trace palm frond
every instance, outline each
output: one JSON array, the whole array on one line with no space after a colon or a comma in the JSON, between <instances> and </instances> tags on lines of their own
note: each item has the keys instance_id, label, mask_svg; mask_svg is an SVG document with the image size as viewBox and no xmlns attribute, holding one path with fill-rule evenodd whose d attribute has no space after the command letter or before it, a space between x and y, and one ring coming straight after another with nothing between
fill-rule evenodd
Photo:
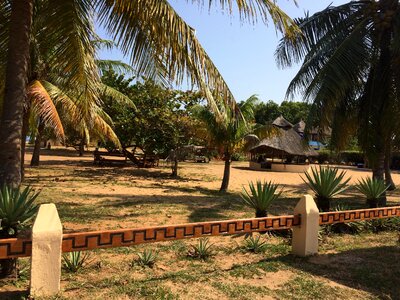
<instances>
[{"instance_id":1,"label":"palm frond","mask_svg":"<svg viewBox=\"0 0 400 300\"><path fill-rule=\"evenodd\" d=\"M103 84L101 84L101 94L102 96L106 96L112 98L113 100L125 105L131 108L136 109L136 107L132 100L129 97L115 89L107 85Z\"/></svg>"},{"instance_id":2,"label":"palm frond","mask_svg":"<svg viewBox=\"0 0 400 300\"><path fill-rule=\"evenodd\" d=\"M63 139L65 138L63 126L57 110L50 95L40 81L36 80L29 85L27 93L28 97L31 102L31 108L41 119L48 127L52 128L57 136Z\"/></svg>"}]
</instances>

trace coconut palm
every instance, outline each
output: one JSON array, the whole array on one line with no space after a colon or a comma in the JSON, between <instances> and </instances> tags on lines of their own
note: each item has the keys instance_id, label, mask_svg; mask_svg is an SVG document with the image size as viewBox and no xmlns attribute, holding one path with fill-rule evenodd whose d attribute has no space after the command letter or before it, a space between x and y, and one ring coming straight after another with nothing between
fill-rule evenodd
<instances>
[{"instance_id":1,"label":"coconut palm","mask_svg":"<svg viewBox=\"0 0 400 300\"><path fill-rule=\"evenodd\" d=\"M253 112L254 103L259 99L254 95L238 105L237 109L233 108L230 106L221 104L218 108L219 114L218 114L204 106L195 107L194 113L203 123L205 125L206 133L209 143L216 147L223 156L225 163L223 179L220 189L221 192L226 192L229 184L231 157L235 148L239 147L243 142L245 137L249 135L253 130L251 122L254 119Z\"/></svg>"},{"instance_id":2,"label":"coconut palm","mask_svg":"<svg viewBox=\"0 0 400 300\"><path fill-rule=\"evenodd\" d=\"M7 91L5 95L0 130L0 161L6 161L0 167L0 185L5 183L20 185L20 153L23 107L23 103L27 82L28 59L33 19L42 36L47 37L41 46L54 50L48 58L52 65L56 65L59 71L59 80L66 80L71 83L78 82L80 87L84 87L83 93L87 94L85 101L92 98L94 102L97 97L93 83L99 80L94 63L89 58L84 65L76 63L76 57L90 57L93 48L90 44L90 38L93 26L93 17L97 16L99 21L112 35L125 54L130 56L131 62L138 73L157 78L172 80L178 83L185 79L198 86L205 92L211 106L217 111L217 107L210 90L216 93L230 105L234 105L234 98L219 72L197 40L193 29L185 23L166 0L131 1L79 0L52 1L48 0L32 1L15 1L5 0L0 5L0 38L0 56L7 57L7 53L13 54L8 57L6 82L0 84ZM272 0L236 0L241 18L253 21L260 17L266 23L269 15L279 31L287 31L291 26L291 21ZM217 3L231 11L233 0L208 1L210 6ZM34 19L39 16L44 23L40 25ZM91 105L88 105L84 113L89 113Z\"/></svg>"},{"instance_id":3,"label":"coconut palm","mask_svg":"<svg viewBox=\"0 0 400 300\"><path fill-rule=\"evenodd\" d=\"M400 53L400 6L397 0L355 1L336 7L330 6L319 13L296 20L296 24L301 28L303 35L295 39L284 38L277 49L276 56L280 66L290 66L295 63L302 62L301 68L290 84L287 93L290 97L300 91L306 100L313 102L321 127L332 126L333 141L339 146L351 135L358 131L361 147L367 156L373 172L373 177L382 180L384 176L385 157L388 158L387 149L398 125L398 116L400 105L398 92L400 85L400 62L398 58Z\"/></svg>"}]
</instances>

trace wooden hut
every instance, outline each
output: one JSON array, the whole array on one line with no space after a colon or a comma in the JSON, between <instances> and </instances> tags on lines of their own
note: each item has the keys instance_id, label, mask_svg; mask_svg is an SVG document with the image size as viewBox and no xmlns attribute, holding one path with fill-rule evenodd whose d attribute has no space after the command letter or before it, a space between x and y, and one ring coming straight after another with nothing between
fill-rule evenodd
<instances>
[{"instance_id":1,"label":"wooden hut","mask_svg":"<svg viewBox=\"0 0 400 300\"><path fill-rule=\"evenodd\" d=\"M309 169L308 157L313 157L319 154L311 148L303 138L305 123L301 121L294 126L280 115L272 124L277 129L277 133L270 137L262 140L258 144L258 145L250 149L251 158L250 161L250 168L258 170L269 169L276 171L299 172L303 172Z\"/></svg>"}]
</instances>

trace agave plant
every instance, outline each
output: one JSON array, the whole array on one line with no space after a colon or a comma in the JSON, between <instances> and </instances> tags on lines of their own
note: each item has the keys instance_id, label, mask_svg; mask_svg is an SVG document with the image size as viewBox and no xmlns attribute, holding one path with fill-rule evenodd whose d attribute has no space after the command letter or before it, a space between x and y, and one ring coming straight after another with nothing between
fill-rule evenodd
<instances>
[{"instance_id":1,"label":"agave plant","mask_svg":"<svg viewBox=\"0 0 400 300\"><path fill-rule=\"evenodd\" d=\"M70 272L75 273L90 263L89 261L92 255L88 252L83 253L83 255L81 251L74 251L76 252L72 252L63 255L63 260L64 264L63 265L66 270Z\"/></svg>"},{"instance_id":2,"label":"agave plant","mask_svg":"<svg viewBox=\"0 0 400 300\"><path fill-rule=\"evenodd\" d=\"M37 210L37 206L34 202L40 193L34 193L31 187L25 187L22 191L18 188L14 188L6 186L3 186L0 191L0 238L11 237L16 235L18 231L25 223L33 218Z\"/></svg>"},{"instance_id":3,"label":"agave plant","mask_svg":"<svg viewBox=\"0 0 400 300\"><path fill-rule=\"evenodd\" d=\"M143 252L138 252L137 255L138 256L136 260L135 261L138 265L143 266L147 266L151 268L153 267L158 257L158 253L152 250L145 249Z\"/></svg>"},{"instance_id":4,"label":"agave plant","mask_svg":"<svg viewBox=\"0 0 400 300\"><path fill-rule=\"evenodd\" d=\"M260 239L260 235L255 236L257 237L251 236L247 237L244 241L245 245L245 249L249 251L250 252L259 253L264 251L267 245L266 242Z\"/></svg>"},{"instance_id":5,"label":"agave plant","mask_svg":"<svg viewBox=\"0 0 400 300\"><path fill-rule=\"evenodd\" d=\"M262 217L266 217L268 208L269 208L273 201L277 200L281 196L282 191L276 192L280 185L270 182L265 182L257 181L255 186L253 182L249 183L249 191L244 188L241 194L242 201L245 205L255 209L255 215L257 218Z\"/></svg>"},{"instance_id":6,"label":"agave plant","mask_svg":"<svg viewBox=\"0 0 400 300\"><path fill-rule=\"evenodd\" d=\"M205 260L211 256L213 255L212 249L214 245L210 243L208 238L200 238L197 245L192 245L188 252L188 256L191 257L200 259Z\"/></svg>"},{"instance_id":7,"label":"agave plant","mask_svg":"<svg viewBox=\"0 0 400 300\"><path fill-rule=\"evenodd\" d=\"M33 218L37 210L37 206L34 202L39 193L34 193L30 187L27 187L21 191L20 189L6 186L3 186L0 190L0 238L6 238L16 236L18 232L26 222ZM4 259L0 261L0 276L2 277L9 276L16 272L16 259Z\"/></svg>"},{"instance_id":8,"label":"agave plant","mask_svg":"<svg viewBox=\"0 0 400 300\"><path fill-rule=\"evenodd\" d=\"M370 208L375 208L379 206L379 201L386 191L390 186L390 185L386 186L383 180L367 177L369 178L359 180L357 184L356 183L355 188L367 198L367 204L368 204Z\"/></svg>"},{"instance_id":9,"label":"agave plant","mask_svg":"<svg viewBox=\"0 0 400 300\"><path fill-rule=\"evenodd\" d=\"M326 167L319 166L319 170L316 168L311 168L311 174L307 172L304 173L307 179L306 181L303 177L300 178L312 189L315 194L316 199L316 203L320 211L330 211L330 203L333 197L341 193L347 189L347 184L351 178L344 180L344 177L347 173L344 171L339 172L338 168Z\"/></svg>"}]
</instances>

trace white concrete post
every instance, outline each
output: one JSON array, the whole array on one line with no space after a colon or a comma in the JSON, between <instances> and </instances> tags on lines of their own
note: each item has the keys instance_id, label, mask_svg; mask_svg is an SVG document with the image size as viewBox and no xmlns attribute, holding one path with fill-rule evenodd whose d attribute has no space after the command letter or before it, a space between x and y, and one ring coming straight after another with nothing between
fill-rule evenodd
<instances>
[{"instance_id":1,"label":"white concrete post","mask_svg":"<svg viewBox=\"0 0 400 300\"><path fill-rule=\"evenodd\" d=\"M60 290L61 265L62 243L62 226L55 204L42 204L40 208L32 229L32 248L31 267L30 292L33 297L49 296L57 294Z\"/></svg>"},{"instance_id":2,"label":"white concrete post","mask_svg":"<svg viewBox=\"0 0 400 300\"><path fill-rule=\"evenodd\" d=\"M299 256L306 256L316 254L318 253L318 242L319 220L319 211L314 200L312 196L308 195L304 195L300 200L296 206L294 210L295 215L301 214L301 225L297 227L293 227L292 248L292 253Z\"/></svg>"}]
</instances>

